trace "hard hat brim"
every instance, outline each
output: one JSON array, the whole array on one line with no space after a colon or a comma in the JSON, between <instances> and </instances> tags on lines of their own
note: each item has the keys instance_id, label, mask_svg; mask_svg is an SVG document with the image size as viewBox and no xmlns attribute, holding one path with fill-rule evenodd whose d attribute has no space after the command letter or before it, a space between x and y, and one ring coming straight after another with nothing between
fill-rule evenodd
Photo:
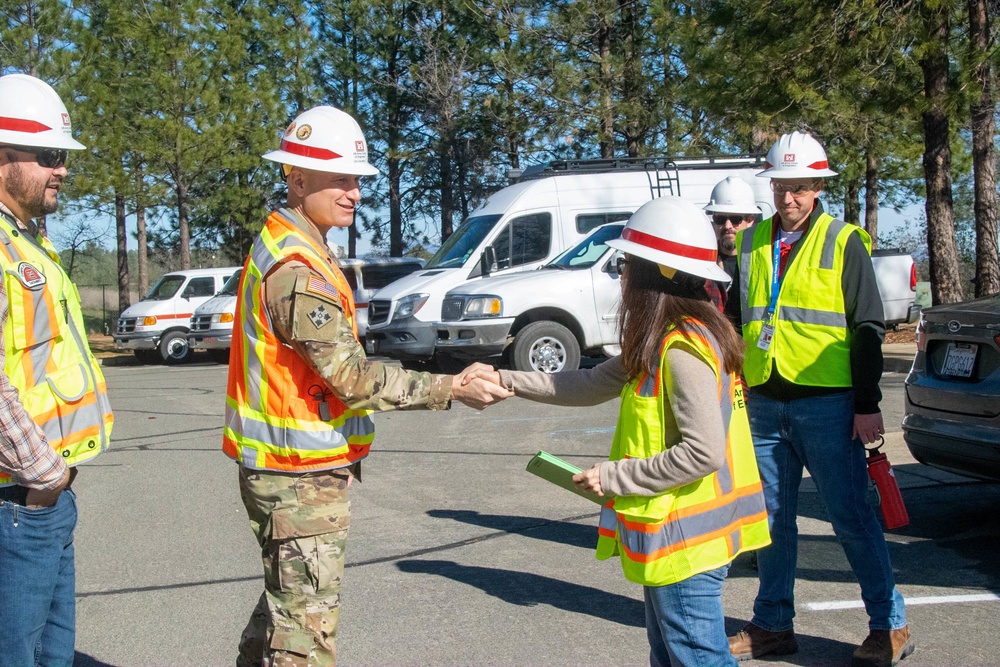
<instances>
[{"instance_id":1,"label":"hard hat brim","mask_svg":"<svg viewBox=\"0 0 1000 667\"><path fill-rule=\"evenodd\" d=\"M759 206L754 206L752 210L748 210L747 207L733 206L727 206L720 204L709 203L711 204L706 205L703 210L709 213L725 213L741 215L757 215L761 213Z\"/></svg>"},{"instance_id":2,"label":"hard hat brim","mask_svg":"<svg viewBox=\"0 0 1000 667\"><path fill-rule=\"evenodd\" d=\"M84 145L70 137L57 132L45 132L34 135L23 133L16 133L4 131L0 131L0 145L19 146L38 148L47 148L73 150L86 149Z\"/></svg>"},{"instance_id":3,"label":"hard hat brim","mask_svg":"<svg viewBox=\"0 0 1000 667\"><path fill-rule=\"evenodd\" d=\"M793 169L784 169L777 167L772 167L756 174L757 177L768 178L775 180L806 178L820 178L833 176L837 176L838 172L828 168L820 169L810 169L806 167L802 167Z\"/></svg>"},{"instance_id":4,"label":"hard hat brim","mask_svg":"<svg viewBox=\"0 0 1000 667\"><path fill-rule=\"evenodd\" d=\"M364 176L372 176L380 174L378 169L366 162L359 162L346 158L337 158L329 160L306 157L282 150L276 150L264 154L262 158L274 162L316 171Z\"/></svg>"},{"instance_id":5,"label":"hard hat brim","mask_svg":"<svg viewBox=\"0 0 1000 667\"><path fill-rule=\"evenodd\" d=\"M720 267L715 262L685 257L652 249L634 242L619 238L607 241L606 244L610 247L663 266L696 276L727 284L732 281L731 277Z\"/></svg>"}]
</instances>

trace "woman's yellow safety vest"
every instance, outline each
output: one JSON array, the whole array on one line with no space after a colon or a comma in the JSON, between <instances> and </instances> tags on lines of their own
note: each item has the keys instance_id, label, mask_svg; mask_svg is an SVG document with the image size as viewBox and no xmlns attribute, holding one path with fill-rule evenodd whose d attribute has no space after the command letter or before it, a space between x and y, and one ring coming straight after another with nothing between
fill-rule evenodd
<instances>
[{"instance_id":1,"label":"woman's yellow safety vest","mask_svg":"<svg viewBox=\"0 0 1000 667\"><path fill-rule=\"evenodd\" d=\"M0 214L0 262L9 309L3 331L5 352L4 371L18 392L22 406L41 429L50 444L70 467L97 456L109 443L113 420L104 377L86 342L84 323L78 291L60 265L57 252L45 237L29 238L6 214ZM0 469L0 487L12 484L12 477Z\"/></svg>"},{"instance_id":2,"label":"woman's yellow safety vest","mask_svg":"<svg viewBox=\"0 0 1000 667\"><path fill-rule=\"evenodd\" d=\"M664 442L665 423L674 421L669 413L673 382L666 354L672 347L684 347L702 359L713 369L717 378L719 403L727 437L725 462L719 470L696 481L652 497L620 495L601 510L597 558L603 560L618 553L626 579L648 586L668 585L728 564L740 553L770 544L764 497L752 445L742 387L733 373L725 373L717 342L705 326L697 320L687 319L665 335L654 375L643 374L628 383L622 391L620 413L609 460L654 457L675 444Z\"/></svg>"},{"instance_id":3,"label":"woman's yellow safety vest","mask_svg":"<svg viewBox=\"0 0 1000 667\"><path fill-rule=\"evenodd\" d=\"M309 223L291 211L283 209L270 215L260 235L253 244L242 274L237 302L231 354L223 445L223 451L249 469L300 472L345 467L367 456L374 434L371 411L350 409L327 388L326 381L292 349L277 339L265 311L263 300L263 278L277 265L293 258L302 262L320 275L339 292L341 303L355 330L353 293L343 274L326 259L325 252L297 226Z\"/></svg>"},{"instance_id":4,"label":"woman's yellow safety vest","mask_svg":"<svg viewBox=\"0 0 1000 667\"><path fill-rule=\"evenodd\" d=\"M859 234L870 253L871 237L860 227L838 220L822 212L798 242L799 247L782 277L773 315L769 316L773 276L774 235L773 218L765 220L749 230L740 232L737 239L741 283L739 292L747 297L742 303L742 331L746 346L744 374L749 387L766 383L775 365L781 376L792 383L810 386L851 387L850 345L842 284L844 250L851 234ZM774 328L768 350L757 345L764 327L769 320Z\"/></svg>"}]
</instances>

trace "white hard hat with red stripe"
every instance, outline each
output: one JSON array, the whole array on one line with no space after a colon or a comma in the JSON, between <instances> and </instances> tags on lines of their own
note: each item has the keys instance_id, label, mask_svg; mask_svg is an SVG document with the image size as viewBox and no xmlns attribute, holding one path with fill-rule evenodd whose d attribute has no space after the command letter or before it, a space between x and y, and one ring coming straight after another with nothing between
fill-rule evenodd
<instances>
[{"instance_id":1,"label":"white hard hat with red stripe","mask_svg":"<svg viewBox=\"0 0 1000 667\"><path fill-rule=\"evenodd\" d=\"M790 134L785 134L772 146L767 155L765 163L766 169L756 175L760 177L768 177L774 179L818 178L837 175L837 173L829 168L825 149L810 135L796 131Z\"/></svg>"},{"instance_id":2,"label":"white hard hat with red stripe","mask_svg":"<svg viewBox=\"0 0 1000 667\"><path fill-rule=\"evenodd\" d=\"M640 207L628 220L620 238L608 241L608 246L666 267L689 274L726 283L731 282L731 278L717 263L717 238L710 222L699 207L692 202L676 197L662 197L650 201Z\"/></svg>"},{"instance_id":3,"label":"white hard hat with red stripe","mask_svg":"<svg viewBox=\"0 0 1000 667\"><path fill-rule=\"evenodd\" d=\"M69 114L60 97L50 85L35 77L23 74L10 74L0 77L0 144L18 146L63 149L82 149L86 147L73 139Z\"/></svg>"},{"instance_id":4,"label":"white hard hat with red stripe","mask_svg":"<svg viewBox=\"0 0 1000 667\"><path fill-rule=\"evenodd\" d=\"M286 165L317 171L356 175L375 175L380 172L368 162L368 147L360 127L353 117L338 109L328 106L320 106L308 110L297 116L284 132L279 149L265 154L262 158Z\"/></svg>"}]
</instances>

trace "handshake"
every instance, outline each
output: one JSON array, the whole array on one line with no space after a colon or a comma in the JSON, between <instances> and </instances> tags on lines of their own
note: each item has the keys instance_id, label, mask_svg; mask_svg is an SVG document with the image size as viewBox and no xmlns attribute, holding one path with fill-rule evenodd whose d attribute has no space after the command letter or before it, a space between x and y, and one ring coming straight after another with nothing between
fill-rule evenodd
<instances>
[{"instance_id":1,"label":"handshake","mask_svg":"<svg viewBox=\"0 0 1000 667\"><path fill-rule=\"evenodd\" d=\"M453 376L452 391L453 398L472 408L479 410L513 396L514 392L506 388L501 381L500 373L488 365L476 362L470 365L460 373Z\"/></svg>"}]
</instances>

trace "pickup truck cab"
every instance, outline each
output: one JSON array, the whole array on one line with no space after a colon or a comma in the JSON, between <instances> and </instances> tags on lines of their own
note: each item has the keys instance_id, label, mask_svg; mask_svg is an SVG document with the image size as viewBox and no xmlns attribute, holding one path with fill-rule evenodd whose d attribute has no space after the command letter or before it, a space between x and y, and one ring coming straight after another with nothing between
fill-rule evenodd
<instances>
[{"instance_id":1,"label":"pickup truck cab","mask_svg":"<svg viewBox=\"0 0 1000 667\"><path fill-rule=\"evenodd\" d=\"M913 323L918 321L921 309L916 303L917 273L912 256L908 253L887 249L875 249L872 254L872 261L884 310L886 328L894 328L903 323Z\"/></svg>"},{"instance_id":2,"label":"pickup truck cab","mask_svg":"<svg viewBox=\"0 0 1000 667\"><path fill-rule=\"evenodd\" d=\"M218 292L224 284L240 267L227 267L170 272L164 274L142 299L121 313L113 337L117 350L133 350L136 357L144 364L159 361L170 364L186 363L193 355L188 343L189 322L194 310Z\"/></svg>"},{"instance_id":3,"label":"pickup truck cab","mask_svg":"<svg viewBox=\"0 0 1000 667\"><path fill-rule=\"evenodd\" d=\"M619 353L617 327L618 302L620 298L620 281L615 259L620 253L607 246L607 241L620 237L625 224L610 224L599 227L581 242L538 270L488 278L464 284L449 291L443 301L442 321L435 323L440 364L447 365L449 356L458 365L507 353L509 366L517 370L537 370L550 373L579 368L581 353L599 353L611 356Z\"/></svg>"}]
</instances>

